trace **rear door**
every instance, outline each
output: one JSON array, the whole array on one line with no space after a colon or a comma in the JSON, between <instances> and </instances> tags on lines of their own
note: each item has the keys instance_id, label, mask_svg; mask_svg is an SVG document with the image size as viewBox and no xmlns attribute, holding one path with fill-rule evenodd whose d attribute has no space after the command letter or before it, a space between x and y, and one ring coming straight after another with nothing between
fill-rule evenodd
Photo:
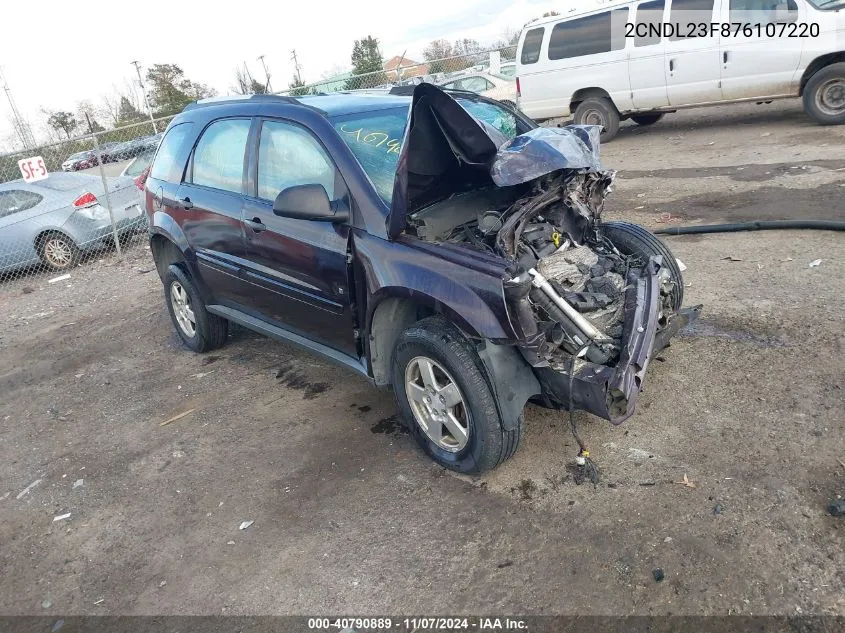
<instances>
[{"instance_id":1,"label":"rear door","mask_svg":"<svg viewBox=\"0 0 845 633\"><path fill-rule=\"evenodd\" d=\"M193 150L185 178L177 192L174 213L197 260L199 274L214 300L223 304L249 305L250 301L249 285L242 276L245 252L243 224L243 212L246 172L246 149L252 120L248 118L225 118L213 121L204 129Z\"/></svg>"},{"instance_id":2,"label":"rear door","mask_svg":"<svg viewBox=\"0 0 845 633\"><path fill-rule=\"evenodd\" d=\"M357 357L348 274L347 254L350 230L349 225L279 217L272 210L274 199L285 188L306 184L321 184L331 200L344 199L349 203L349 193L332 159L323 146L309 130L291 121L276 119L259 120L254 133L250 186L244 209L247 256L245 276L252 286L253 305L263 319Z\"/></svg>"},{"instance_id":3,"label":"rear door","mask_svg":"<svg viewBox=\"0 0 845 633\"><path fill-rule=\"evenodd\" d=\"M661 25L664 20L666 0L647 0L636 6L634 42L629 54L629 69L633 107L638 110L663 107L669 104L668 98L665 53L665 43L661 31Z\"/></svg>"},{"instance_id":4,"label":"rear door","mask_svg":"<svg viewBox=\"0 0 845 633\"><path fill-rule=\"evenodd\" d=\"M710 36L711 23L715 22L719 14L715 11L718 0L671 0L669 16L669 23L675 28L675 32L666 40L666 67L669 104L673 106L693 105L720 101L722 97L720 84L721 74L719 33Z\"/></svg>"}]
</instances>

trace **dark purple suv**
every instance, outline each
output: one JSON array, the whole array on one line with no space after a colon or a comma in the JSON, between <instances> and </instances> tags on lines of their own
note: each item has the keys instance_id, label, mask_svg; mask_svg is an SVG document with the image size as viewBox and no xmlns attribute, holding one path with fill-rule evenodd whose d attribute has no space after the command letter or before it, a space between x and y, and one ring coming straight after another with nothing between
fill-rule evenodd
<instances>
[{"instance_id":1,"label":"dark purple suv","mask_svg":"<svg viewBox=\"0 0 845 633\"><path fill-rule=\"evenodd\" d=\"M229 321L307 349L369 377L378 387L392 387L401 413L423 447L440 465L475 474L493 468L513 454L520 440L524 406L529 400L558 410L582 409L618 424L632 414L649 361L698 310L681 310L684 284L676 261L664 244L638 225L600 222L600 213L615 174L602 168L598 159L598 127L540 128L506 105L469 93L447 93L423 83L409 97L395 94L341 94L293 98L268 96L203 101L190 106L168 126L145 186L152 252L165 288L165 300L179 335L189 348L201 353L224 345Z\"/></svg>"}]
</instances>

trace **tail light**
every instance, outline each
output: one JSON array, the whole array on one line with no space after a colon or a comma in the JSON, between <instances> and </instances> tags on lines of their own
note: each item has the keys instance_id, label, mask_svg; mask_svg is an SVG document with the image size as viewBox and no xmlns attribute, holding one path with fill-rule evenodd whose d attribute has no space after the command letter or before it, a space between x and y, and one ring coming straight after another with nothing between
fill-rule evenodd
<instances>
[{"instance_id":1,"label":"tail light","mask_svg":"<svg viewBox=\"0 0 845 633\"><path fill-rule=\"evenodd\" d=\"M521 97L521 93L520 80L518 76L516 79L516 91L517 97Z\"/></svg>"},{"instance_id":2,"label":"tail light","mask_svg":"<svg viewBox=\"0 0 845 633\"><path fill-rule=\"evenodd\" d=\"M82 208L91 206L97 204L98 200L94 194L90 192L85 192L75 200L72 203L75 208Z\"/></svg>"},{"instance_id":3,"label":"tail light","mask_svg":"<svg viewBox=\"0 0 845 633\"><path fill-rule=\"evenodd\" d=\"M147 167L143 172L133 179L137 188L141 191L143 191L145 183L150 171L150 167Z\"/></svg>"}]
</instances>

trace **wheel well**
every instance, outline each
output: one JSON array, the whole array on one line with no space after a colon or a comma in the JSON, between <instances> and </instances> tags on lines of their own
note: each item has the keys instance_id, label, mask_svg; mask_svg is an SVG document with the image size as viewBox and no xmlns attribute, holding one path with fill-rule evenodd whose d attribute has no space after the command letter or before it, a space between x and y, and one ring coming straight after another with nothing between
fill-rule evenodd
<instances>
[{"instance_id":1,"label":"wheel well","mask_svg":"<svg viewBox=\"0 0 845 633\"><path fill-rule=\"evenodd\" d=\"M177 245L167 238L161 235L157 234L152 236L150 243L150 247L160 279L164 279L168 268L171 264L185 261L184 257Z\"/></svg>"},{"instance_id":2,"label":"wheel well","mask_svg":"<svg viewBox=\"0 0 845 633\"><path fill-rule=\"evenodd\" d=\"M436 313L428 306L410 299L391 297L383 300L376 308L371 320L369 331L369 346L373 377L376 384L380 386L388 385L391 381L390 376L393 350L398 339L402 332L418 321Z\"/></svg>"},{"instance_id":3,"label":"wheel well","mask_svg":"<svg viewBox=\"0 0 845 633\"><path fill-rule=\"evenodd\" d=\"M804 73L801 80L799 95L803 96L806 85L812 76L821 69L829 65L840 62L845 62L845 50L840 52L830 53L817 58L812 61L807 68Z\"/></svg>"},{"instance_id":4,"label":"wheel well","mask_svg":"<svg viewBox=\"0 0 845 633\"><path fill-rule=\"evenodd\" d=\"M605 98L609 100L613 103L608 92L603 89L596 87L580 89L573 94L570 104L570 112L574 113L579 104L588 98Z\"/></svg>"}]
</instances>

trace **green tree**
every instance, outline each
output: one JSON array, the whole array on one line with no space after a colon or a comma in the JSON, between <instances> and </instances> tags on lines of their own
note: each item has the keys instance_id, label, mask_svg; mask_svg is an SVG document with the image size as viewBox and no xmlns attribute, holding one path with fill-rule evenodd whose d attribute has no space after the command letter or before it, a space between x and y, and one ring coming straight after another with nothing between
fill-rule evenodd
<instances>
[{"instance_id":1,"label":"green tree","mask_svg":"<svg viewBox=\"0 0 845 633\"><path fill-rule=\"evenodd\" d=\"M387 77L383 70L383 58L378 46L378 40L368 35L365 39L355 40L351 57L351 61L353 66L352 75L346 82L346 90L374 87L388 82Z\"/></svg>"},{"instance_id":2,"label":"green tree","mask_svg":"<svg viewBox=\"0 0 845 633\"><path fill-rule=\"evenodd\" d=\"M179 66L175 64L155 64L148 70L146 78L150 86L150 100L156 116L165 116L178 113L190 102L215 95L214 91L204 85L188 80Z\"/></svg>"},{"instance_id":3,"label":"green tree","mask_svg":"<svg viewBox=\"0 0 845 633\"><path fill-rule=\"evenodd\" d=\"M63 131L68 139L70 138L73 131L78 127L79 123L73 113L64 111L53 112L48 118L47 124L56 131Z\"/></svg>"},{"instance_id":4,"label":"green tree","mask_svg":"<svg viewBox=\"0 0 845 633\"><path fill-rule=\"evenodd\" d=\"M301 77L297 74L293 76L292 80L289 84L290 94L292 96L301 96L311 94L310 88L306 87L306 83L301 79Z\"/></svg>"},{"instance_id":5,"label":"green tree","mask_svg":"<svg viewBox=\"0 0 845 633\"><path fill-rule=\"evenodd\" d=\"M121 96L119 101L117 125L124 125L142 120L144 116L129 100L126 96Z\"/></svg>"},{"instance_id":6,"label":"green tree","mask_svg":"<svg viewBox=\"0 0 845 633\"><path fill-rule=\"evenodd\" d=\"M267 94L266 86L253 78L249 73L245 65L244 68L236 68L235 75L236 85L230 89L237 94L245 95L252 94Z\"/></svg>"}]
</instances>

